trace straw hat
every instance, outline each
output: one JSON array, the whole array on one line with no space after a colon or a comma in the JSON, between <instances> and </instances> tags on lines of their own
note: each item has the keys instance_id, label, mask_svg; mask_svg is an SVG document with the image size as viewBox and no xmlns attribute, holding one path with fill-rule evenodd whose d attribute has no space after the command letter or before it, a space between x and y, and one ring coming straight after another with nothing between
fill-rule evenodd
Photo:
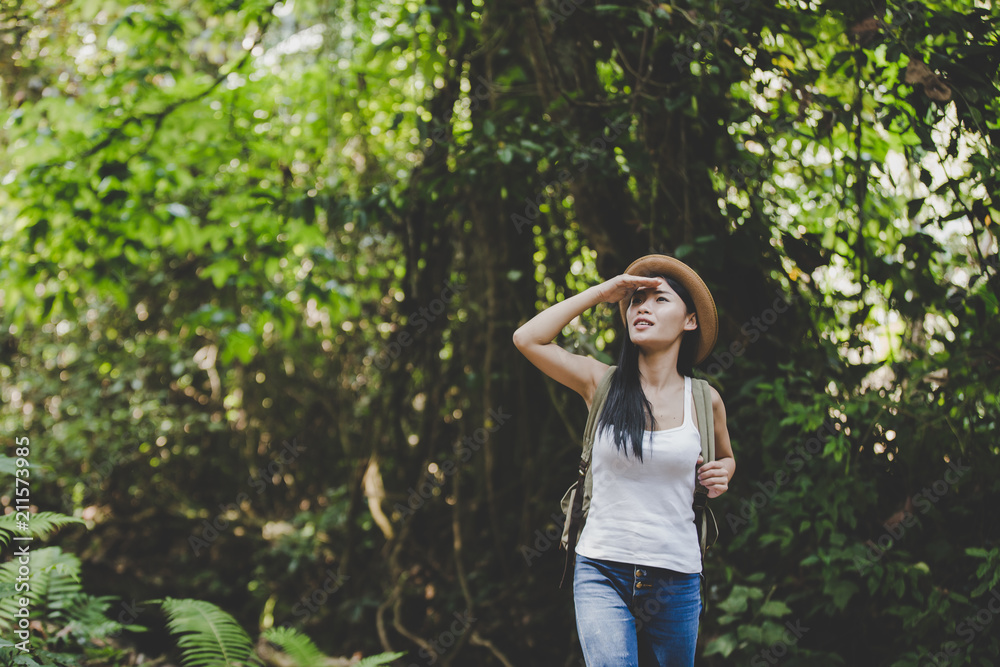
<instances>
[{"instance_id":1,"label":"straw hat","mask_svg":"<svg viewBox=\"0 0 1000 667\"><path fill-rule=\"evenodd\" d=\"M665 255L652 254L640 258L631 263L624 273L646 277L661 276L672 278L685 287L691 295L695 306L700 334L700 343L695 355L695 363L699 363L708 357L717 340L718 330L718 315L714 300L706 284L696 272L681 261ZM627 328L626 314L630 298L620 300L619 305L622 319Z\"/></svg>"}]
</instances>

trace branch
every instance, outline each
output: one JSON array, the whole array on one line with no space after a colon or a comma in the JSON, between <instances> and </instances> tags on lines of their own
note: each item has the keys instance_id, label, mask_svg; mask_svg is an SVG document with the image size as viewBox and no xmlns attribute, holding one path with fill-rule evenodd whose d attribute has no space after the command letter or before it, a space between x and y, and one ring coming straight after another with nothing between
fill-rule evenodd
<instances>
[{"instance_id":1,"label":"branch","mask_svg":"<svg viewBox=\"0 0 1000 667\"><path fill-rule=\"evenodd\" d=\"M398 594L402 584L402 577L398 580L396 589L394 591L395 599L392 605L393 611L393 626L398 632L418 645L431 656L437 656L438 654L431 643L417 635L403 625L401 609L402 601L402 596Z\"/></svg>"},{"instance_id":2,"label":"branch","mask_svg":"<svg viewBox=\"0 0 1000 667\"><path fill-rule=\"evenodd\" d=\"M496 658L502 662L505 667L514 667L512 662L488 639L482 637L476 630L471 633L470 643L474 645L482 646L488 649Z\"/></svg>"},{"instance_id":3,"label":"branch","mask_svg":"<svg viewBox=\"0 0 1000 667\"><path fill-rule=\"evenodd\" d=\"M461 467L457 467L453 484L455 501L452 513L453 547L455 556L455 568L466 604L471 613L473 602L467 579L463 562L463 548L461 532L460 509L462 505L460 501L460 489Z\"/></svg>"}]
</instances>

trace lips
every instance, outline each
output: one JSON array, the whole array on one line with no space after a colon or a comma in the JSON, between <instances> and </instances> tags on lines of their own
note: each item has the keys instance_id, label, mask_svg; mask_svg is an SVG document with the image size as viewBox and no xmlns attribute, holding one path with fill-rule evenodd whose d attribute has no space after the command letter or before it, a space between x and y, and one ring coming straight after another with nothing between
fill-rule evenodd
<instances>
[{"instance_id":1,"label":"lips","mask_svg":"<svg viewBox=\"0 0 1000 667\"><path fill-rule=\"evenodd\" d=\"M653 325L652 321L644 317L639 317L634 320L633 325L634 328L638 329L641 327L643 328L650 327Z\"/></svg>"}]
</instances>

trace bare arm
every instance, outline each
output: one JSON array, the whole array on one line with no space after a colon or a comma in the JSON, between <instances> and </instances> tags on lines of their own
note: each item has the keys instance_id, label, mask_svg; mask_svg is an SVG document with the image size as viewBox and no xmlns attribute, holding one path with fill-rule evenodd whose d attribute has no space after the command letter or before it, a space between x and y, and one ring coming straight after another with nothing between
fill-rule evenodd
<instances>
[{"instance_id":1,"label":"bare arm","mask_svg":"<svg viewBox=\"0 0 1000 667\"><path fill-rule=\"evenodd\" d=\"M708 489L710 498L715 498L728 490L728 485L735 472L736 465L726 421L726 410L722 399L716 388L711 388L715 437L716 461L706 463L699 468L699 482Z\"/></svg>"},{"instance_id":2,"label":"bare arm","mask_svg":"<svg viewBox=\"0 0 1000 667\"><path fill-rule=\"evenodd\" d=\"M639 287L651 287L657 285L657 279L623 274L566 299L537 314L513 333L513 341L518 350L533 364L550 377L580 394L589 406L597 385L608 366L593 358L568 352L552 342L566 325L582 313L601 302L616 303Z\"/></svg>"}]
</instances>

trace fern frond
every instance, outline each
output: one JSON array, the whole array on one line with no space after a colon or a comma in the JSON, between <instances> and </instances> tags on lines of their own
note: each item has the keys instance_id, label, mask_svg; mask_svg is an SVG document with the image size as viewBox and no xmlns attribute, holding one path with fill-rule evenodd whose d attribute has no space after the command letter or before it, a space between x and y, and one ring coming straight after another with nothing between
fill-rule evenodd
<instances>
[{"instance_id":1,"label":"fern frond","mask_svg":"<svg viewBox=\"0 0 1000 667\"><path fill-rule=\"evenodd\" d=\"M16 584L13 582L0 582L0 600L7 598L18 596L18 593L16 589Z\"/></svg>"},{"instance_id":2,"label":"fern frond","mask_svg":"<svg viewBox=\"0 0 1000 667\"><path fill-rule=\"evenodd\" d=\"M107 611L119 599L113 596L94 597L83 592L50 609L50 616L54 621L65 624L60 634L70 634L84 642L94 639L101 639L118 633L126 627L119 622L107 617ZM137 626L128 626L128 629L135 631L144 629Z\"/></svg>"},{"instance_id":3,"label":"fern frond","mask_svg":"<svg viewBox=\"0 0 1000 667\"><path fill-rule=\"evenodd\" d=\"M296 629L288 627L275 627L264 631L261 636L288 654L297 667L321 667L328 657L320 651L309 637Z\"/></svg>"},{"instance_id":4,"label":"fern frond","mask_svg":"<svg viewBox=\"0 0 1000 667\"><path fill-rule=\"evenodd\" d=\"M47 547L31 551L30 561L31 565L30 589L23 594L29 599L31 608L36 611L57 608L81 592L80 572L81 564L79 559L73 554L63 552L57 547ZM14 613L17 609L16 597L7 597L0 600L0 628L12 628L15 621ZM0 566L0 583L12 583L16 581L20 564L16 558Z\"/></svg>"},{"instance_id":5,"label":"fern frond","mask_svg":"<svg viewBox=\"0 0 1000 667\"><path fill-rule=\"evenodd\" d=\"M0 548L6 549L14 536L31 536L39 538L45 538L63 526L74 523L85 523L81 519L54 512L45 511L30 515L28 523L28 530L22 530L17 527L17 519L15 513L0 516Z\"/></svg>"},{"instance_id":6,"label":"fern frond","mask_svg":"<svg viewBox=\"0 0 1000 667\"><path fill-rule=\"evenodd\" d=\"M201 600L168 598L154 602L161 606L168 618L167 628L177 637L178 646L182 649L182 662L185 667L241 667L248 664L253 651L251 639L233 617L213 604Z\"/></svg>"},{"instance_id":7,"label":"fern frond","mask_svg":"<svg viewBox=\"0 0 1000 667\"><path fill-rule=\"evenodd\" d=\"M373 656L370 656L360 661L355 667L375 667L388 664L393 661L405 655L405 652L393 652L391 653L384 653Z\"/></svg>"}]
</instances>

